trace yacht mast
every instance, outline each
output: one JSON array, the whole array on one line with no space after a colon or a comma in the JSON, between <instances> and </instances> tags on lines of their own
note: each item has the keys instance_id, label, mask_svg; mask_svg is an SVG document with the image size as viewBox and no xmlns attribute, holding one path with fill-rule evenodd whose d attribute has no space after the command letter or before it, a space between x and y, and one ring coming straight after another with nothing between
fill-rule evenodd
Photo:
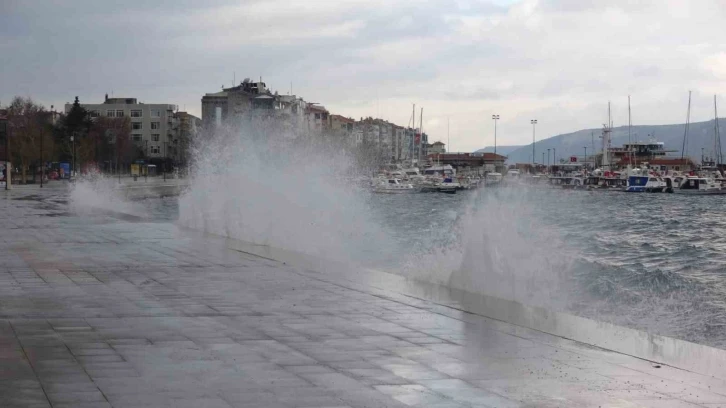
<instances>
[{"instance_id":1,"label":"yacht mast","mask_svg":"<svg viewBox=\"0 0 726 408\"><path fill-rule=\"evenodd\" d=\"M687 118L685 126L684 136L682 146L682 150L681 159L683 160L688 146L687 143L690 119L691 101L691 91L689 91L688 105L687 114Z\"/></svg>"},{"instance_id":2,"label":"yacht mast","mask_svg":"<svg viewBox=\"0 0 726 408\"><path fill-rule=\"evenodd\" d=\"M630 95L628 95L628 141L630 145L629 146L629 161L633 166L637 165L634 163L635 155L633 151L632 140L632 133L631 128L632 130L631 108L631 104Z\"/></svg>"},{"instance_id":3,"label":"yacht mast","mask_svg":"<svg viewBox=\"0 0 726 408\"><path fill-rule=\"evenodd\" d=\"M423 108L421 108L420 117L420 127L419 131L420 131L418 159L419 163L421 163L422 152L423 142L423 130L422 126L423 126L422 122L423 112Z\"/></svg>"},{"instance_id":4,"label":"yacht mast","mask_svg":"<svg viewBox=\"0 0 726 408\"><path fill-rule=\"evenodd\" d=\"M717 106L717 98L714 94L714 102L715 124L714 122L715 130L715 145L716 165L718 169L722 163L723 165L723 155L721 146L719 125L718 121Z\"/></svg>"},{"instance_id":5,"label":"yacht mast","mask_svg":"<svg viewBox=\"0 0 726 408\"><path fill-rule=\"evenodd\" d=\"M609 153L610 143L610 139L612 126L611 113L611 105L608 101L608 119L607 124L605 124L603 128L602 141L602 148L603 154L602 165L603 169L610 169Z\"/></svg>"},{"instance_id":6,"label":"yacht mast","mask_svg":"<svg viewBox=\"0 0 726 408\"><path fill-rule=\"evenodd\" d=\"M415 156L415 137L416 133L415 122L415 104L413 104L412 113L412 127L413 135L412 133L411 154L411 167L413 167L413 163Z\"/></svg>"}]
</instances>

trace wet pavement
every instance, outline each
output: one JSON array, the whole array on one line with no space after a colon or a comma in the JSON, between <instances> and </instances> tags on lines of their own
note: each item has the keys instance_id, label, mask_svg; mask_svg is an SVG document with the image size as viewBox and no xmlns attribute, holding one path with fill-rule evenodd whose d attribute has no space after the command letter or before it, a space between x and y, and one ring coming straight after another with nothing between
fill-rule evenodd
<instances>
[{"instance_id":1,"label":"wet pavement","mask_svg":"<svg viewBox=\"0 0 726 408\"><path fill-rule=\"evenodd\" d=\"M726 407L726 379L663 365L488 318L381 287L372 277L370 285L300 266L255 256L232 248L226 240L185 230L175 225L104 212L75 215L69 211L63 191L20 189L0 194L0 407L439 407Z\"/></svg>"}]
</instances>

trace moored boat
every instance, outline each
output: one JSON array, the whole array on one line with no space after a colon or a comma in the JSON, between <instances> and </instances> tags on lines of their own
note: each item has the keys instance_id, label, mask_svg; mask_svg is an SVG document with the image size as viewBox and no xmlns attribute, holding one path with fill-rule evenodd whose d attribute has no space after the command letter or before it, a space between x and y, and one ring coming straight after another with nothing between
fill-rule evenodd
<instances>
[{"instance_id":1,"label":"moored boat","mask_svg":"<svg viewBox=\"0 0 726 408\"><path fill-rule=\"evenodd\" d=\"M402 183L400 179L394 178L389 178L385 179L378 179L373 185L373 192L378 193L396 194L407 193L413 193L417 191L412 184L406 183Z\"/></svg>"},{"instance_id":2,"label":"moored boat","mask_svg":"<svg viewBox=\"0 0 726 408\"><path fill-rule=\"evenodd\" d=\"M696 195L722 195L726 194L726 189L722 188L722 186L713 179L699 176L689 176L682 181L679 188L673 189L673 192L677 194Z\"/></svg>"}]
</instances>

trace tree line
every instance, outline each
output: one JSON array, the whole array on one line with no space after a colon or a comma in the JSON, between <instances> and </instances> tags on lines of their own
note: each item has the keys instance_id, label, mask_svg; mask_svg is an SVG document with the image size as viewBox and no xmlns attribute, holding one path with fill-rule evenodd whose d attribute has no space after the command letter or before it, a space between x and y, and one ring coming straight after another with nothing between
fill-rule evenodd
<instances>
[{"instance_id":1,"label":"tree line","mask_svg":"<svg viewBox=\"0 0 726 408\"><path fill-rule=\"evenodd\" d=\"M4 111L7 118L7 135L11 161L14 172L19 174L21 183L28 183L30 173L34 177L40 173L40 168L51 169L54 163L71 163L75 170L81 172L96 171L106 173L116 173L127 167L132 161L146 156L144 150L131 141L131 124L129 118L91 117L91 113L82 107L77 97L68 113L57 113L49 110L29 97L15 96L7 107L0 107Z\"/></svg>"}]
</instances>

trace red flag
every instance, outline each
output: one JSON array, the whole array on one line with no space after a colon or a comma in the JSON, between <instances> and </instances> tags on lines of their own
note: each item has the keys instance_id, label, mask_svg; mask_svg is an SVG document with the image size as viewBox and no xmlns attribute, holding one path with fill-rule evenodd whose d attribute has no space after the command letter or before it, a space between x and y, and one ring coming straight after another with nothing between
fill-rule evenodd
<instances>
[{"instance_id":1,"label":"red flag","mask_svg":"<svg viewBox=\"0 0 726 408\"><path fill-rule=\"evenodd\" d=\"M421 139L421 135L420 133L416 133L415 136L415 143L420 143Z\"/></svg>"}]
</instances>

